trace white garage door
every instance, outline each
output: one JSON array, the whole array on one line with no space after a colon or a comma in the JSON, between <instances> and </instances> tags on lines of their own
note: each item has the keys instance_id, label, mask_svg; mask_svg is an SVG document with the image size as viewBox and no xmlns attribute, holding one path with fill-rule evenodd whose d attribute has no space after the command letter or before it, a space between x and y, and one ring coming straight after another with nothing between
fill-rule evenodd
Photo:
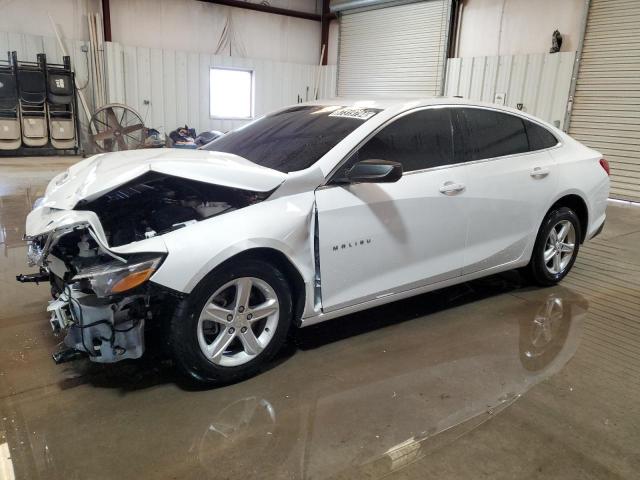
<instances>
[{"instance_id":1,"label":"white garage door","mask_svg":"<svg viewBox=\"0 0 640 480\"><path fill-rule=\"evenodd\" d=\"M421 2L352 13L345 11L340 18L340 31L338 73L338 94L342 96L395 95L439 95L441 87L445 62L449 16L449 0L430 0Z\"/></svg>"},{"instance_id":2,"label":"white garage door","mask_svg":"<svg viewBox=\"0 0 640 480\"><path fill-rule=\"evenodd\" d=\"M640 0L591 0L586 32L570 123L569 133L582 142L602 152L611 163L612 197L640 202L640 27Z\"/></svg>"}]
</instances>

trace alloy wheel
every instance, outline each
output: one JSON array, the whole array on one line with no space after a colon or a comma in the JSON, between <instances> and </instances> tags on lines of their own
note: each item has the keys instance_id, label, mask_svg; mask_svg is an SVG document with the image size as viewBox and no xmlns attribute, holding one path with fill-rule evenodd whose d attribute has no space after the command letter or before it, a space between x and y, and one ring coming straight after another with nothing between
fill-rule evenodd
<instances>
[{"instance_id":1,"label":"alloy wheel","mask_svg":"<svg viewBox=\"0 0 640 480\"><path fill-rule=\"evenodd\" d=\"M567 220L561 220L551 229L547 238L544 251L544 262L547 269L551 274L556 275L563 273L573 258L576 244L576 232L572 223Z\"/></svg>"},{"instance_id":2,"label":"alloy wheel","mask_svg":"<svg viewBox=\"0 0 640 480\"><path fill-rule=\"evenodd\" d=\"M266 282L256 277L241 277L224 284L209 298L200 314L197 329L198 342L202 352L208 360L217 365L231 367L243 365L259 355L268 345L274 336L279 320L279 303L275 290Z\"/></svg>"}]
</instances>

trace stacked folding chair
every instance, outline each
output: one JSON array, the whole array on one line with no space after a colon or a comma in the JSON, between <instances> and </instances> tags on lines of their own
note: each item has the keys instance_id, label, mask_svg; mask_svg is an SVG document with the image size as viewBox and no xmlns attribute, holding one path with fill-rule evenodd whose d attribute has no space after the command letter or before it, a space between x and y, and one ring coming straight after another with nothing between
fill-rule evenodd
<instances>
[{"instance_id":1,"label":"stacked folding chair","mask_svg":"<svg viewBox=\"0 0 640 480\"><path fill-rule=\"evenodd\" d=\"M64 65L48 65L46 78L47 98L48 107L47 110L51 145L57 149L73 149L76 145L75 104L75 94L73 74L70 63L70 57L64 56Z\"/></svg>"},{"instance_id":2,"label":"stacked folding chair","mask_svg":"<svg viewBox=\"0 0 640 480\"><path fill-rule=\"evenodd\" d=\"M25 146L34 147L43 146L48 143L46 92L45 67L46 60L43 54L38 54L38 62L19 62L17 69L19 102L22 132L22 140Z\"/></svg>"},{"instance_id":3,"label":"stacked folding chair","mask_svg":"<svg viewBox=\"0 0 640 480\"><path fill-rule=\"evenodd\" d=\"M9 55L9 60L7 64L0 65L0 150L14 150L19 148L21 144L21 131L19 118L17 82L15 65Z\"/></svg>"}]
</instances>

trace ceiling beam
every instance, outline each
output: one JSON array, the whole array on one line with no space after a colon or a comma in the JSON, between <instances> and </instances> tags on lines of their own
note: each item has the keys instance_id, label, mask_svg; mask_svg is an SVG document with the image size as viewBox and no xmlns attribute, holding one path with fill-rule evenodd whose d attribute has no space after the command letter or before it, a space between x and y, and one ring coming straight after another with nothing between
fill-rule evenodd
<instances>
[{"instance_id":1,"label":"ceiling beam","mask_svg":"<svg viewBox=\"0 0 640 480\"><path fill-rule=\"evenodd\" d=\"M198 0L203 2L245 9L267 13L321 22L323 15L313 13L294 10L282 8L239 0ZM335 19L335 14L331 16Z\"/></svg>"}]
</instances>

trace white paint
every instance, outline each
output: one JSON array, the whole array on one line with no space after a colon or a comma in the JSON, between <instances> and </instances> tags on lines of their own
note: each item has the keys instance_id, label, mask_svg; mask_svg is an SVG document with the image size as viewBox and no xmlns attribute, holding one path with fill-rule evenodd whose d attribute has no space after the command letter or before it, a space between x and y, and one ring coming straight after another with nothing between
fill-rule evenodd
<instances>
[{"instance_id":1,"label":"white paint","mask_svg":"<svg viewBox=\"0 0 640 480\"><path fill-rule=\"evenodd\" d=\"M307 287L306 296L305 325L449 285L526 265L530 258L538 229L548 209L560 198L569 194L579 195L586 202L589 222L586 233L587 239L604 223L609 185L608 177L598 162L601 154L584 146L559 130L524 113L508 108L442 98L429 100L348 101L339 98L330 103L359 108L365 103L371 108L385 109L357 128L309 169L283 175L264 172L265 180L258 180L259 171L235 161L233 175L216 174L239 185L285 180L268 200L119 248L115 252L167 251L168 255L152 279L156 283L187 293L212 269L239 253L254 248L273 248L285 255L299 271ZM551 130L560 141L557 146L541 151L429 169L405 175L397 184L327 186L324 172L333 170L351 149L362 142L379 127L408 109L463 106L498 110L536 122ZM42 234L52 220L61 231L82 221L101 231L96 215L88 211L48 210L43 203L27 217L27 234ZM331 312L321 312L313 301L315 264L313 253L314 225L313 207L316 201L319 209L319 238L322 266L322 291ZM369 236L372 240L368 254L333 255L333 246L338 239L348 242ZM113 182L113 171L96 171L91 160L71 167L69 174L88 177L93 174L96 184ZM111 155L110 160L133 169L148 164L148 159L125 152ZM439 183L448 179L465 184L467 188L451 196L441 195ZM183 172L200 174L208 160L204 157L194 158L184 164ZM168 163L181 164L183 151L166 151L161 153ZM533 173L535 166L547 167L549 174L538 179ZM51 196L60 176L53 179L45 196ZM437 204L426 200L430 197L439 199Z\"/></svg>"},{"instance_id":2,"label":"white paint","mask_svg":"<svg viewBox=\"0 0 640 480\"><path fill-rule=\"evenodd\" d=\"M522 111L527 112L562 128L565 117L575 56L575 52L563 52L554 54L528 54L508 56L453 58L448 60L445 90L446 96L460 96L467 99L488 102L498 102L497 96L505 94L504 105L515 108L522 103Z\"/></svg>"},{"instance_id":3,"label":"white paint","mask_svg":"<svg viewBox=\"0 0 640 480\"><path fill-rule=\"evenodd\" d=\"M322 299L323 311L327 312L406 289L410 285L456 278L462 274L467 226L464 202L460 198L444 196L438 189L447 181L466 183L465 167L452 168L406 174L396 183L370 183L331 186L317 190L316 198L320 236L319 241L320 270L322 278Z\"/></svg>"},{"instance_id":4,"label":"white paint","mask_svg":"<svg viewBox=\"0 0 640 480\"><path fill-rule=\"evenodd\" d=\"M460 28L460 35L456 55L460 57L469 57L503 55L512 55L532 53L547 53L551 47L553 30L558 29L563 36L562 52L577 51L579 40L584 0L465 0Z\"/></svg>"},{"instance_id":5,"label":"white paint","mask_svg":"<svg viewBox=\"0 0 640 480\"><path fill-rule=\"evenodd\" d=\"M59 177L49 184L42 204L43 208L71 209L82 199L91 200L141 175L150 171L171 175L177 175L197 181L212 183L231 188L242 188L253 191L266 192L273 190L285 180L286 175L278 171L259 166L247 160L232 154L202 150L175 149L141 149L114 153L100 154L86 159L69 168L66 175ZM41 226L30 226L29 231L38 230Z\"/></svg>"}]
</instances>

